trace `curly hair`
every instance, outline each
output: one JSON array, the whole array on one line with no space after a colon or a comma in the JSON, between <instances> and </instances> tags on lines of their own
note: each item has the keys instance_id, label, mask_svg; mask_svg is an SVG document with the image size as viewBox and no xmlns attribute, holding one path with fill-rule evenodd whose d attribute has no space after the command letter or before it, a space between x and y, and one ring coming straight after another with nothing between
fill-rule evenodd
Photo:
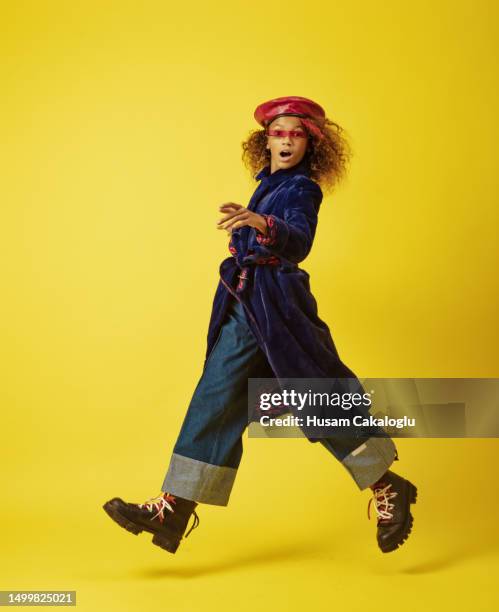
<instances>
[{"instance_id":1,"label":"curly hair","mask_svg":"<svg viewBox=\"0 0 499 612\"><path fill-rule=\"evenodd\" d=\"M326 117L321 123L313 119L307 119L318 127L323 135L323 139L318 139L316 135L304 126L308 135L308 143L305 155L309 157L311 172L310 177L318 183L325 192L331 192L346 175L347 167L352 155L351 147L345 135L345 129ZM242 156L243 163L250 171L253 177L264 167L270 164L270 151L266 149L267 139L267 129L251 130L246 140L242 142L243 151Z\"/></svg>"}]
</instances>

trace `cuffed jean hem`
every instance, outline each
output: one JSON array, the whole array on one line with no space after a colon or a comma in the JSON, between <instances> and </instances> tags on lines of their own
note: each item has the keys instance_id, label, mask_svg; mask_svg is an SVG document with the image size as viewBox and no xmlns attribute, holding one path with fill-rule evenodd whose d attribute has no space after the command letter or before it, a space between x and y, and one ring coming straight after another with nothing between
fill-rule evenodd
<instances>
[{"instance_id":1,"label":"cuffed jean hem","mask_svg":"<svg viewBox=\"0 0 499 612\"><path fill-rule=\"evenodd\" d=\"M387 437L374 437L368 439L344 458L341 462L350 474L360 490L364 490L376 482L389 468L397 456L396 448L391 438Z\"/></svg>"},{"instance_id":2,"label":"cuffed jean hem","mask_svg":"<svg viewBox=\"0 0 499 612\"><path fill-rule=\"evenodd\" d=\"M161 490L185 499L208 504L226 506L234 483L237 472L236 468L215 465L173 453L170 462Z\"/></svg>"}]
</instances>

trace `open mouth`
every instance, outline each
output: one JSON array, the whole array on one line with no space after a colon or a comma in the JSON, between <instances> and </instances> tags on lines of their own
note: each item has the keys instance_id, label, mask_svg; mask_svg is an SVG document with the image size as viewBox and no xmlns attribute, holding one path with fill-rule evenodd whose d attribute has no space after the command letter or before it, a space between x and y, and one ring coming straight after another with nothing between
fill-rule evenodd
<instances>
[{"instance_id":1,"label":"open mouth","mask_svg":"<svg viewBox=\"0 0 499 612\"><path fill-rule=\"evenodd\" d=\"M280 155L281 158L286 158L291 156L293 154L289 151L281 151L279 155Z\"/></svg>"}]
</instances>

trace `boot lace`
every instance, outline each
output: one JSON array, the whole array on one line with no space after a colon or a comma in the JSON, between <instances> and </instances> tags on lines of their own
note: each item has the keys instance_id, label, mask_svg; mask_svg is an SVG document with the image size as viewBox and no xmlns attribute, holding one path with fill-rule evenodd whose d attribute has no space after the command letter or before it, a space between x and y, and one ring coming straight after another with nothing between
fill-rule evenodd
<instances>
[{"instance_id":1,"label":"boot lace","mask_svg":"<svg viewBox=\"0 0 499 612\"><path fill-rule=\"evenodd\" d=\"M160 523L163 523L165 516L164 512L167 510L173 514L174 510L171 504L175 504L176 500L174 496L165 492L158 496L154 497L139 505L140 508L144 508L151 512L153 511L153 508L158 511L151 519L152 520L157 517L159 517ZM192 530L198 526L200 522L199 518L195 510L193 510L194 520L192 525L185 535L184 537L188 537Z\"/></svg>"},{"instance_id":2,"label":"boot lace","mask_svg":"<svg viewBox=\"0 0 499 612\"><path fill-rule=\"evenodd\" d=\"M163 523L165 516L164 512L167 510L173 514L174 510L171 504L175 504L176 502L174 496L167 493L164 493L160 495L152 498L141 504L138 504L139 508L146 509L152 513L154 509L158 512L150 519L153 520L157 517L159 517L160 522Z\"/></svg>"},{"instance_id":3,"label":"boot lace","mask_svg":"<svg viewBox=\"0 0 499 612\"><path fill-rule=\"evenodd\" d=\"M368 519L370 519L370 509L371 503L374 499L375 508L377 515L379 521L388 521L393 518L393 514L391 511L396 506L388 500L390 500L397 496L397 492L393 491L390 491L391 483L389 485L377 487L373 489L373 498L369 499L368 510Z\"/></svg>"},{"instance_id":4,"label":"boot lace","mask_svg":"<svg viewBox=\"0 0 499 612\"><path fill-rule=\"evenodd\" d=\"M194 519L193 524L189 530L187 532L184 537L188 537L192 530L198 526L200 521L199 522L199 518L195 510L193 510Z\"/></svg>"}]
</instances>

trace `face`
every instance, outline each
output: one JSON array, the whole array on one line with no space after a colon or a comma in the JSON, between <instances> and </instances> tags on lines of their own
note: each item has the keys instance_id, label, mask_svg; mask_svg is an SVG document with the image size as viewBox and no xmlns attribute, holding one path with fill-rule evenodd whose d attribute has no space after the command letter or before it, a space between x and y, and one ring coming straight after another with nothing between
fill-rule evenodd
<instances>
[{"instance_id":1,"label":"face","mask_svg":"<svg viewBox=\"0 0 499 612\"><path fill-rule=\"evenodd\" d=\"M282 134L274 135L267 135L267 142L266 149L269 149L271 153L271 161L270 174L279 169L283 169L292 167L299 163L303 158L307 149L308 139L308 133L302 125L299 117L293 116L281 116L274 119L267 128L267 130L273 130L286 131ZM285 133L290 131L295 131L291 134Z\"/></svg>"}]
</instances>

